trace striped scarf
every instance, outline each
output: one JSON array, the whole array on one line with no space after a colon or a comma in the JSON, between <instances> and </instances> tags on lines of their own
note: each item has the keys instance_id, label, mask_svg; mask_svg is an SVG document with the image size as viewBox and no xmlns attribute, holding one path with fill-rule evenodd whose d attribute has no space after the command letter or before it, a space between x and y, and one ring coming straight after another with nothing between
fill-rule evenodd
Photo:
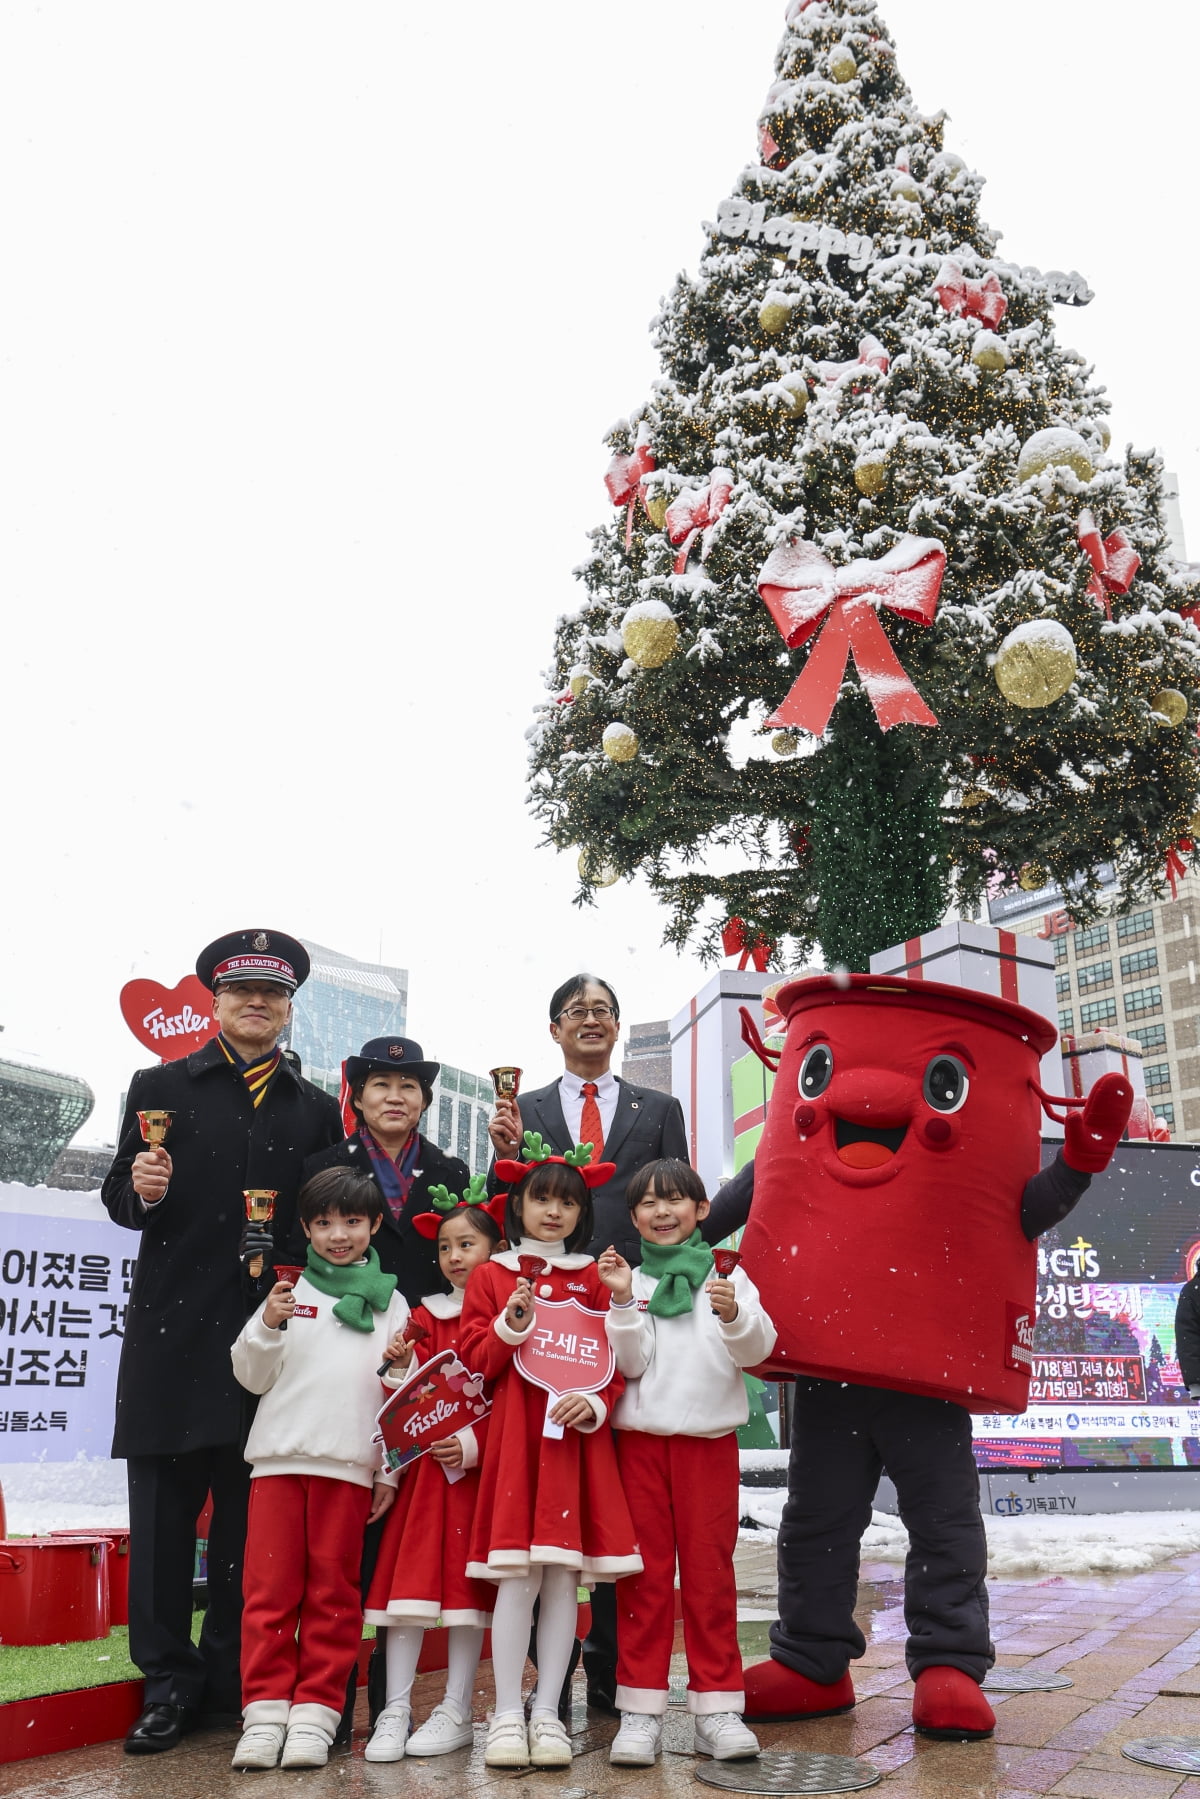
<instances>
[{"instance_id":1,"label":"striped scarf","mask_svg":"<svg viewBox=\"0 0 1200 1799\"><path fill-rule=\"evenodd\" d=\"M282 1059L282 1050L277 1047L268 1055L252 1063L247 1063L220 1032L217 1041L230 1064L239 1071L246 1083L255 1109L262 1103L272 1079Z\"/></svg>"}]
</instances>

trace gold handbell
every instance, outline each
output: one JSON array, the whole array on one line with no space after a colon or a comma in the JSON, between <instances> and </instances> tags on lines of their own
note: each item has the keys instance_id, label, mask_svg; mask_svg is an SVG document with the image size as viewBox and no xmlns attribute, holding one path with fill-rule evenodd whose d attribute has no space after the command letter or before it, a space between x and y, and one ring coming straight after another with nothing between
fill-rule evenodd
<instances>
[{"instance_id":1,"label":"gold handbell","mask_svg":"<svg viewBox=\"0 0 1200 1799\"><path fill-rule=\"evenodd\" d=\"M523 1071L519 1066L498 1066L489 1071L497 1099L510 1099L515 1101L519 1093L521 1079Z\"/></svg>"},{"instance_id":2,"label":"gold handbell","mask_svg":"<svg viewBox=\"0 0 1200 1799\"><path fill-rule=\"evenodd\" d=\"M273 1219L278 1190L252 1189L243 1191L247 1221L253 1223L270 1223ZM264 1263L263 1254L256 1254L249 1260L248 1271L252 1279L256 1279L261 1275Z\"/></svg>"},{"instance_id":3,"label":"gold handbell","mask_svg":"<svg viewBox=\"0 0 1200 1799\"><path fill-rule=\"evenodd\" d=\"M137 1112L142 1138L151 1149L158 1149L164 1145L173 1123L174 1111L157 1109Z\"/></svg>"}]
</instances>

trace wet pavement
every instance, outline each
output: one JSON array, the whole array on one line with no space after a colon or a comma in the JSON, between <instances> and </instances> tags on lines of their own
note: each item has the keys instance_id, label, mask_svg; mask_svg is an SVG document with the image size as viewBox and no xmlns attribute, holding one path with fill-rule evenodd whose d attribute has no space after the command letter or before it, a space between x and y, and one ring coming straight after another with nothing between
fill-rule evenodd
<instances>
[{"instance_id":1,"label":"wet pavement","mask_svg":"<svg viewBox=\"0 0 1200 1799\"><path fill-rule=\"evenodd\" d=\"M1200 1789L1200 1780L1137 1766L1119 1755L1123 1740L1157 1734L1200 1736L1200 1555L1188 1555L1145 1574L989 1581L998 1664L1064 1674L1075 1683L1069 1690L993 1696L998 1725L992 1741L957 1745L915 1738L910 1719L911 1688L903 1663L902 1586L894 1566L864 1565L859 1616L870 1645L853 1672L860 1701L852 1714L807 1724L760 1727L762 1748L861 1756L885 1775L873 1792L904 1799L1025 1799L1028 1794L1055 1794L1077 1799L1156 1799ZM30 1799L199 1799L200 1795L359 1799L402 1792L414 1799L453 1799L459 1794L528 1799L648 1799L712 1791L696 1783L690 1721L683 1708L670 1707L662 1762L653 1770L610 1769L606 1753L616 1722L587 1713L578 1679L572 1731L576 1755L569 1772L496 1774L483 1767L483 1718L491 1702L490 1670L484 1667L476 1691L476 1746L447 1757L379 1766L364 1762L365 1696L352 1752L336 1751L324 1771L235 1775L228 1767L237 1733L198 1733L168 1755L128 1759L117 1744L0 1767L0 1794ZM774 1552L746 1543L738 1556L745 1659L764 1654ZM441 1694L441 1676L429 1674L418 1681L414 1711L419 1722Z\"/></svg>"}]
</instances>

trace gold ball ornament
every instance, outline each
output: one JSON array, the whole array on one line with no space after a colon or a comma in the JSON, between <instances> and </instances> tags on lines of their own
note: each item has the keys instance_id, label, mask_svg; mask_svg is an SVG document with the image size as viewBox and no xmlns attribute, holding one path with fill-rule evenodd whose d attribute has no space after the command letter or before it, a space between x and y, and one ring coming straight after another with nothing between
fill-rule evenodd
<instances>
[{"instance_id":1,"label":"gold ball ornament","mask_svg":"<svg viewBox=\"0 0 1200 1799\"><path fill-rule=\"evenodd\" d=\"M664 489L657 489L647 493L645 500L645 511L652 525L658 530L663 529L670 500L669 494Z\"/></svg>"},{"instance_id":2,"label":"gold ball ornament","mask_svg":"<svg viewBox=\"0 0 1200 1799\"><path fill-rule=\"evenodd\" d=\"M993 672L1000 691L1014 705L1029 709L1045 708L1067 692L1077 673L1077 656L1074 641L1066 628L1056 621L1042 618L1018 626L1004 638L996 657Z\"/></svg>"},{"instance_id":3,"label":"gold ball ornament","mask_svg":"<svg viewBox=\"0 0 1200 1799\"><path fill-rule=\"evenodd\" d=\"M962 791L960 802L961 809L973 809L985 803L989 796L984 790L977 787L970 787Z\"/></svg>"},{"instance_id":4,"label":"gold ball ornament","mask_svg":"<svg viewBox=\"0 0 1200 1799\"><path fill-rule=\"evenodd\" d=\"M590 684L592 677L590 671L581 666L576 666L571 669L568 679L568 689L574 699L579 700Z\"/></svg>"},{"instance_id":5,"label":"gold ball ornament","mask_svg":"<svg viewBox=\"0 0 1200 1799\"><path fill-rule=\"evenodd\" d=\"M1188 821L1187 834L1194 839L1200 839L1200 810L1196 810L1190 817Z\"/></svg>"},{"instance_id":6,"label":"gold ball ornament","mask_svg":"<svg viewBox=\"0 0 1200 1799\"><path fill-rule=\"evenodd\" d=\"M776 335L787 326L793 308L777 296L768 296L759 307L758 319L760 327L767 335Z\"/></svg>"},{"instance_id":7,"label":"gold ball ornament","mask_svg":"<svg viewBox=\"0 0 1200 1799\"><path fill-rule=\"evenodd\" d=\"M828 67L831 78L840 85L855 79L858 72L857 62L850 48L843 44L835 47L830 54Z\"/></svg>"},{"instance_id":8,"label":"gold ball ornament","mask_svg":"<svg viewBox=\"0 0 1200 1799\"><path fill-rule=\"evenodd\" d=\"M1083 483L1091 481L1095 472L1091 450L1079 432L1066 428L1054 427L1036 433L1026 441L1020 452L1017 472L1019 481L1024 482L1052 467L1069 467Z\"/></svg>"},{"instance_id":9,"label":"gold ball ornament","mask_svg":"<svg viewBox=\"0 0 1200 1799\"><path fill-rule=\"evenodd\" d=\"M771 747L776 755L784 759L793 757L798 753L800 742L798 733L787 730L781 730L774 733L770 739Z\"/></svg>"},{"instance_id":10,"label":"gold ball ornament","mask_svg":"<svg viewBox=\"0 0 1200 1799\"><path fill-rule=\"evenodd\" d=\"M794 420L803 417L809 404L809 391L804 376L799 374L786 377L779 384L787 394L788 400L784 410L784 416Z\"/></svg>"},{"instance_id":11,"label":"gold ball ornament","mask_svg":"<svg viewBox=\"0 0 1200 1799\"><path fill-rule=\"evenodd\" d=\"M1047 877L1045 869L1041 865L1031 862L1023 865L1019 872L1018 883L1022 890L1032 892L1046 885Z\"/></svg>"},{"instance_id":12,"label":"gold ball ornament","mask_svg":"<svg viewBox=\"0 0 1200 1799\"><path fill-rule=\"evenodd\" d=\"M606 755L612 760L619 763L630 761L638 755L639 741L637 735L630 727L620 722L615 722L606 727L602 737L602 747Z\"/></svg>"},{"instance_id":13,"label":"gold ball ornament","mask_svg":"<svg viewBox=\"0 0 1200 1799\"><path fill-rule=\"evenodd\" d=\"M584 849L579 852L577 867L580 878L596 888L606 888L616 883L620 878L619 871L612 862L590 850Z\"/></svg>"},{"instance_id":14,"label":"gold ball ornament","mask_svg":"<svg viewBox=\"0 0 1200 1799\"><path fill-rule=\"evenodd\" d=\"M678 647L679 630L670 609L662 601L642 601L631 606L623 617L621 627L623 645L627 656L640 668L660 667L674 656Z\"/></svg>"},{"instance_id":15,"label":"gold ball ornament","mask_svg":"<svg viewBox=\"0 0 1200 1799\"><path fill-rule=\"evenodd\" d=\"M1168 729L1184 724L1188 714L1188 702L1186 696L1177 689L1166 688L1157 692L1150 701L1155 724Z\"/></svg>"},{"instance_id":16,"label":"gold ball ornament","mask_svg":"<svg viewBox=\"0 0 1200 1799\"><path fill-rule=\"evenodd\" d=\"M863 457L857 463L854 470L854 482L860 493L869 498L875 498L884 490L887 480L887 459L885 454L876 452Z\"/></svg>"},{"instance_id":17,"label":"gold ball ornament","mask_svg":"<svg viewBox=\"0 0 1200 1799\"><path fill-rule=\"evenodd\" d=\"M899 171L891 183L890 193L892 198L899 198L909 202L920 203L922 197L920 189L910 172L905 171Z\"/></svg>"},{"instance_id":18,"label":"gold ball ornament","mask_svg":"<svg viewBox=\"0 0 1200 1799\"><path fill-rule=\"evenodd\" d=\"M972 350L972 361L980 369L989 372L1002 372L1009 367L1009 355L1003 339L991 331L981 330L974 339Z\"/></svg>"},{"instance_id":19,"label":"gold ball ornament","mask_svg":"<svg viewBox=\"0 0 1200 1799\"><path fill-rule=\"evenodd\" d=\"M1112 439L1112 431L1107 418L1099 417L1092 422L1105 452L1110 448Z\"/></svg>"}]
</instances>

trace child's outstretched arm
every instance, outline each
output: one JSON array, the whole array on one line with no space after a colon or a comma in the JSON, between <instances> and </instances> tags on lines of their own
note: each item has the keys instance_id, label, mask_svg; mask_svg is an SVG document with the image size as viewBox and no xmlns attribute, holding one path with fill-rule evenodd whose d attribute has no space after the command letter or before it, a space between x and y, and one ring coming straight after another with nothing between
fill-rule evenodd
<instances>
[{"instance_id":1,"label":"child's outstretched arm","mask_svg":"<svg viewBox=\"0 0 1200 1799\"><path fill-rule=\"evenodd\" d=\"M527 1280L519 1279L505 1299L505 1288L486 1262L474 1270L466 1288L459 1337L459 1357L472 1372L492 1381L507 1367L515 1350L532 1324L535 1308L531 1289Z\"/></svg>"},{"instance_id":2,"label":"child's outstretched arm","mask_svg":"<svg viewBox=\"0 0 1200 1799\"><path fill-rule=\"evenodd\" d=\"M611 1245L597 1260L597 1275L610 1293L610 1305L606 1315L606 1331L616 1357L617 1367L626 1379L636 1379L645 1373L653 1357L654 1341L653 1326L648 1317L640 1311L634 1301L632 1267Z\"/></svg>"},{"instance_id":3,"label":"child's outstretched arm","mask_svg":"<svg viewBox=\"0 0 1200 1799\"><path fill-rule=\"evenodd\" d=\"M247 1322L231 1348L233 1371L240 1385L251 1393L262 1395L274 1385L282 1368L287 1339L278 1327L280 1321L289 1316L294 1306L293 1290L284 1283L276 1283L261 1306ZM284 1294L291 1300L285 1305Z\"/></svg>"},{"instance_id":4,"label":"child's outstretched arm","mask_svg":"<svg viewBox=\"0 0 1200 1799\"><path fill-rule=\"evenodd\" d=\"M753 1367L766 1359L774 1348L777 1334L775 1326L763 1309L757 1289L739 1267L729 1278L714 1280L706 1284L705 1291L717 1316L721 1336L733 1365L741 1369Z\"/></svg>"}]
</instances>

